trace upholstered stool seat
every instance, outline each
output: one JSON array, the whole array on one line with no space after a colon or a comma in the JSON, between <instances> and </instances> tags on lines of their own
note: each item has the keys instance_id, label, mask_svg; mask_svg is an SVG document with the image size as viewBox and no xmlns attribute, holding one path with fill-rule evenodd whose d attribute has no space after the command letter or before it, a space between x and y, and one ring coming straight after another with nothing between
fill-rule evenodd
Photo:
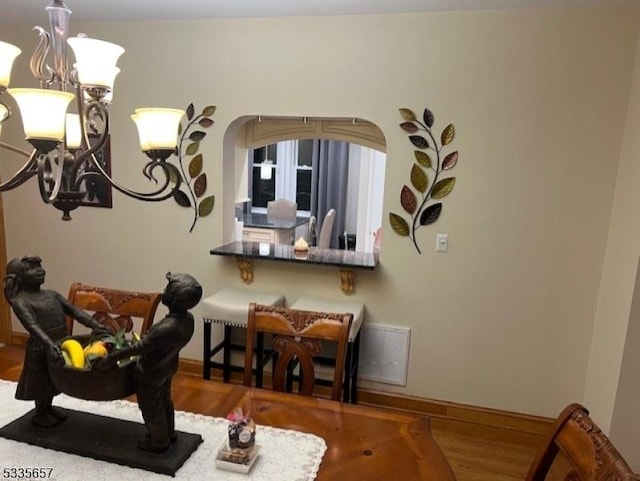
<instances>
[{"instance_id":1,"label":"upholstered stool seat","mask_svg":"<svg viewBox=\"0 0 640 481\"><path fill-rule=\"evenodd\" d=\"M356 403L358 365L359 361L360 331L364 318L365 307L363 303L351 300L334 300L311 297L301 297L290 306L292 309L333 313L349 313L353 315L353 319L349 333L345 363L345 367L343 389L343 401L346 402Z\"/></svg>"},{"instance_id":2,"label":"upholstered stool seat","mask_svg":"<svg viewBox=\"0 0 640 481\"><path fill-rule=\"evenodd\" d=\"M231 360L231 350L244 351L244 345L237 345L232 343L232 333L234 329L246 329L249 306L250 302L273 306L282 306L285 298L280 294L268 293L259 293L244 291L231 287L227 287L202 300L201 308L204 324L203 343L203 379L210 379L210 369L215 368L222 368L224 383L229 381L231 371L243 372L244 366L244 361L234 366ZM212 347L212 324L218 324L223 326L223 340ZM257 349L258 353L258 362L266 362L262 359L264 348L263 339L259 336ZM222 350L223 359L222 363L212 361L213 357Z\"/></svg>"}]
</instances>

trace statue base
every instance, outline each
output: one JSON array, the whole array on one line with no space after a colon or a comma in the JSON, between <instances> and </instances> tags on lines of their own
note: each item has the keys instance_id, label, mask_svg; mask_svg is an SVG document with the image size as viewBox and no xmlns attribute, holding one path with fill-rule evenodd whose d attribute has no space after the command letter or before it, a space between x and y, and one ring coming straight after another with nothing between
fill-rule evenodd
<instances>
[{"instance_id":1,"label":"statue base","mask_svg":"<svg viewBox=\"0 0 640 481\"><path fill-rule=\"evenodd\" d=\"M142 451L137 446L138 440L144 436L146 431L144 424L57 407L55 408L67 414L67 419L53 428L38 427L31 422L34 410L0 428L0 437L41 447L163 474L174 476L178 470L203 441L201 435L176 431L177 439L165 453L157 454Z\"/></svg>"}]
</instances>

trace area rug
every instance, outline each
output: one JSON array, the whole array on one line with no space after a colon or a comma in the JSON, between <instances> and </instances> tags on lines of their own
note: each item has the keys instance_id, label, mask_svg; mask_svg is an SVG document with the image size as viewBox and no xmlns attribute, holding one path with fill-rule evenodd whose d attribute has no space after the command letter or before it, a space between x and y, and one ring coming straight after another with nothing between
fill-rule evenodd
<instances>
[{"instance_id":1,"label":"area rug","mask_svg":"<svg viewBox=\"0 0 640 481\"><path fill-rule=\"evenodd\" d=\"M227 430L227 420L185 412L176 412L176 430L201 435L204 441L175 474L175 480L198 480L213 479L225 481L243 480L278 481L310 481L315 479L327 446L322 438L310 434L258 425L256 441L260 446L260 453L250 472L246 474L216 469L215 459L218 449L225 438ZM152 481L173 479L169 476L43 448L16 441L0 438L0 480L6 468L51 468L48 479L56 481L76 481L86 479L94 481ZM126 401L111 401L107 402L85 401L62 395L55 397L54 405L70 409L144 424L137 404ZM14 396L16 383L0 380L0 426L4 426L19 418L33 408L33 403L15 400Z\"/></svg>"}]
</instances>

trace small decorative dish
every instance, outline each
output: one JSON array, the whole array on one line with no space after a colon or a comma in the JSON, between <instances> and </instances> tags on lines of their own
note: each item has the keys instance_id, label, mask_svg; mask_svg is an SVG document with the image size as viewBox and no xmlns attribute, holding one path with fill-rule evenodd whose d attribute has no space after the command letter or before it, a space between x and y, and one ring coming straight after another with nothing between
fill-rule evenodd
<instances>
[{"instance_id":1,"label":"small decorative dish","mask_svg":"<svg viewBox=\"0 0 640 481\"><path fill-rule=\"evenodd\" d=\"M230 449L228 446L228 442L225 440L218 450L215 462L217 470L218 469L248 474L254 464L258 456L260 449L260 445L256 444L251 448L247 449Z\"/></svg>"}]
</instances>

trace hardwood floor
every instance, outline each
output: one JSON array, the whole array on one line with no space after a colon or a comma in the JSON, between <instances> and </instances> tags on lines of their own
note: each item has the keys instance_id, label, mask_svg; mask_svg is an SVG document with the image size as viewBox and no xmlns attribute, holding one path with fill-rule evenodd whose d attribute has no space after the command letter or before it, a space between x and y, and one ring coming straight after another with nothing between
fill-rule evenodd
<instances>
[{"instance_id":1,"label":"hardwood floor","mask_svg":"<svg viewBox=\"0 0 640 481\"><path fill-rule=\"evenodd\" d=\"M443 451L459 481L522 481L535 454L537 446L533 446L529 443L510 442L504 439L509 437L509 433L499 433L498 439L493 438L496 430L480 425L456 421L432 419L432 435ZM542 442L541 436L538 442Z\"/></svg>"},{"instance_id":2,"label":"hardwood floor","mask_svg":"<svg viewBox=\"0 0 640 481\"><path fill-rule=\"evenodd\" d=\"M523 432L510 428L502 428L484 425L476 422L456 420L434 415L431 419L431 433L449 461L459 481L522 481L538 447L542 442L542 436ZM174 399L179 409L202 413L206 412L207 392L215 388L216 383L203 380L197 376L179 373L174 378ZM0 348L0 379L16 381L20 374L23 357L23 349L14 347Z\"/></svg>"}]
</instances>

